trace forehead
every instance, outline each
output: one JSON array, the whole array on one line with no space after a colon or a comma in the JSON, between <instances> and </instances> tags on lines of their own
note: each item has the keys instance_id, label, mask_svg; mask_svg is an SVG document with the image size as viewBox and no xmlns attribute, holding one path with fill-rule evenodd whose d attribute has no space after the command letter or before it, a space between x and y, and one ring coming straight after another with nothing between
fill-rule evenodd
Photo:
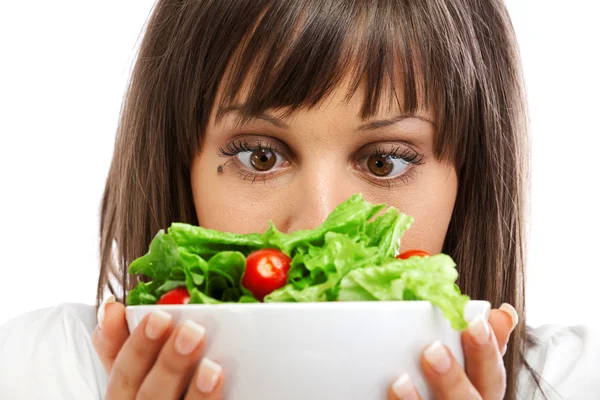
<instances>
[{"instance_id":1,"label":"forehead","mask_svg":"<svg viewBox=\"0 0 600 400\"><path fill-rule=\"evenodd\" d=\"M370 115L364 116L365 103L374 97L372 90L364 79L355 88L352 73L346 72L336 85L328 90L317 102L313 103L282 105L272 105L267 103L262 107L257 108L252 105L252 94L259 89L253 83L256 78L256 69L250 69L246 78L233 97L226 99L226 86L231 77L231 68L228 68L219 86L211 114L211 124L216 125L220 124L224 118L234 117L238 123L242 124L252 119L264 119L274 116L273 120L276 126L278 121L292 119L299 114L306 112L316 114L355 120L359 122L366 122L389 116L415 116L428 121L434 123L434 115L431 106L421 105L410 110L406 111L404 88L400 84L401 78L390 79L379 90L376 107ZM307 84L303 82L297 82L298 88L292 87L291 91L300 89Z\"/></svg>"},{"instance_id":2,"label":"forehead","mask_svg":"<svg viewBox=\"0 0 600 400\"><path fill-rule=\"evenodd\" d=\"M250 120L260 120L265 121L279 128L288 129L298 117L307 118L331 119L337 125L346 124L356 131L367 131L392 125L405 119L413 117L429 123L435 126L433 114L428 108L418 109L411 113L404 112L392 98L382 100L382 105L372 117L367 118L361 117L360 112L363 106L364 88L359 88L353 95L348 98L349 88L349 79L345 79L332 92L313 107L309 108L303 107L295 109L285 108L261 110L244 118L244 111L247 100L247 88L241 90L237 99L231 104L215 108L213 125L218 125L229 119L236 124L242 125Z\"/></svg>"}]
</instances>

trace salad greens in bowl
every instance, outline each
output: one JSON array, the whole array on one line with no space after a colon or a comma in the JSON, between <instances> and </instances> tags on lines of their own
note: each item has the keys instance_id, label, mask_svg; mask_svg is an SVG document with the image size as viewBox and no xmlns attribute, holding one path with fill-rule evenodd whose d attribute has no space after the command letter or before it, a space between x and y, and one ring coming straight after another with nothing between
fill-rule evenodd
<instances>
[{"instance_id":1,"label":"salad greens in bowl","mask_svg":"<svg viewBox=\"0 0 600 400\"><path fill-rule=\"evenodd\" d=\"M459 334L476 315L487 317L490 307L488 302L470 300L456 285L458 274L454 261L446 254L430 255L417 249L400 253L401 238L414 219L392 207L370 204L357 194L338 206L321 225L314 229L282 233L271 223L265 233L239 234L222 232L182 223L173 223L166 231L162 230L153 238L148 253L130 263L129 274L146 276L149 282L140 282L127 296L127 321L132 331L145 315L158 307L173 315L175 324L190 318L207 327L206 355L222 364L229 373L225 390L228 399L375 398L380 393L382 399L391 380L408 371L424 398L431 396L421 376L418 360L423 349L437 339L449 347L459 362L464 363ZM366 362L376 368L349 368Z\"/></svg>"}]
</instances>

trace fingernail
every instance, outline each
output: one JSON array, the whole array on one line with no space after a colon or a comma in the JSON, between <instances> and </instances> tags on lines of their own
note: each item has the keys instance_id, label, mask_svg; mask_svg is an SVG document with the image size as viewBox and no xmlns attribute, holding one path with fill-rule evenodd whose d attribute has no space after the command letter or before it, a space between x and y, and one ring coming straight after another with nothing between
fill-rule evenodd
<instances>
[{"instance_id":1,"label":"fingernail","mask_svg":"<svg viewBox=\"0 0 600 400\"><path fill-rule=\"evenodd\" d=\"M440 341L436 341L429 347L425 350L424 354L425 358L435 371L441 374L445 373L450 369L451 363L450 357Z\"/></svg>"},{"instance_id":2,"label":"fingernail","mask_svg":"<svg viewBox=\"0 0 600 400\"><path fill-rule=\"evenodd\" d=\"M183 324L175 340L175 347L178 352L183 355L187 355L193 352L198 346L202 340L205 334L205 328L187 319Z\"/></svg>"},{"instance_id":3,"label":"fingernail","mask_svg":"<svg viewBox=\"0 0 600 400\"><path fill-rule=\"evenodd\" d=\"M469 324L468 329L469 333L475 340L479 345L483 345L489 342L490 336L490 330L488 324L481 316L478 316Z\"/></svg>"},{"instance_id":4,"label":"fingernail","mask_svg":"<svg viewBox=\"0 0 600 400\"><path fill-rule=\"evenodd\" d=\"M169 326L172 316L165 312L160 310L156 310L151 313L147 321L145 329L145 333L148 338L152 340L155 340L162 336Z\"/></svg>"},{"instance_id":5,"label":"fingernail","mask_svg":"<svg viewBox=\"0 0 600 400\"><path fill-rule=\"evenodd\" d=\"M222 370L221 366L215 362L205 357L201 362L199 372L196 380L196 384L200 392L209 393L213 391L217 383Z\"/></svg>"},{"instance_id":6,"label":"fingernail","mask_svg":"<svg viewBox=\"0 0 600 400\"><path fill-rule=\"evenodd\" d=\"M97 316L98 325L102 330L103 326L102 326L105 316L105 308L108 303L115 302L115 296L111 294L111 295L104 299L98 309Z\"/></svg>"},{"instance_id":7,"label":"fingernail","mask_svg":"<svg viewBox=\"0 0 600 400\"><path fill-rule=\"evenodd\" d=\"M519 321L519 317L517 312L515 308L511 305L507 303L503 303L499 308L501 310L507 313L511 318L512 322L511 333L517 325Z\"/></svg>"},{"instance_id":8,"label":"fingernail","mask_svg":"<svg viewBox=\"0 0 600 400\"><path fill-rule=\"evenodd\" d=\"M392 389L395 395L401 400L418 400L418 396L416 392L415 388L409 376L405 373L398 379L392 384Z\"/></svg>"}]
</instances>

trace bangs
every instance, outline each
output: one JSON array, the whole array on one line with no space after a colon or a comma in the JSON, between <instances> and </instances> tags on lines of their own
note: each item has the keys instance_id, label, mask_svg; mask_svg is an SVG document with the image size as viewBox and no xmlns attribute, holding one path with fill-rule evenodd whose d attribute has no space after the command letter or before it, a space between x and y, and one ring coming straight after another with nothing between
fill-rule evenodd
<instances>
[{"instance_id":1,"label":"bangs","mask_svg":"<svg viewBox=\"0 0 600 400\"><path fill-rule=\"evenodd\" d=\"M350 100L362 83L365 95L360 115L361 120L377 114L384 99L388 99L388 108L395 103L405 112L415 111L420 103L425 106L417 94L427 97L427 93L417 89L416 77L423 64L409 48L409 32L406 25L391 23L395 20L404 21L391 6L365 7L366 3L323 2L308 0L295 1L278 1L268 7L246 35L231 61L231 69L227 75L219 108L224 108L233 103L243 87L248 93L242 115L243 121L268 109L286 109L283 115L287 116L300 108L312 109L336 89L345 78L351 83L345 100ZM405 98L400 99L395 89L399 79Z\"/></svg>"},{"instance_id":2,"label":"bangs","mask_svg":"<svg viewBox=\"0 0 600 400\"><path fill-rule=\"evenodd\" d=\"M391 1L384 0L368 2L297 0L272 2L261 8L254 6L254 18L247 17L240 19L250 22L228 63L228 70L223 79L223 92L217 109L226 110L235 103L240 113L239 123L242 124L269 109L281 109L283 118L301 108L311 109L316 106L346 80L349 84L346 99L350 100L362 85L364 96L359 117L364 120L377 114L382 108L389 110L394 107L409 115L425 108L432 113L438 130L435 149L438 157L457 157L457 144L463 140L455 134L466 131L458 126L454 135L446 131L448 116L455 116L457 125L462 125L456 115L466 115L474 100L475 67L470 55L472 51L461 38L462 34L446 5L435 2ZM242 108L235 102L242 89L247 93ZM217 113L216 122L220 120L222 113Z\"/></svg>"}]
</instances>

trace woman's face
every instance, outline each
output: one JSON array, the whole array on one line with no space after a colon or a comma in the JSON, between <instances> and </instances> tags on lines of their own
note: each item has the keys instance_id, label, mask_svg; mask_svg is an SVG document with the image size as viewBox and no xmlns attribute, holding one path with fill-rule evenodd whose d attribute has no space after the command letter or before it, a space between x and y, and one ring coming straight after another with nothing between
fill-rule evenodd
<instances>
[{"instance_id":1,"label":"woman's face","mask_svg":"<svg viewBox=\"0 0 600 400\"><path fill-rule=\"evenodd\" d=\"M240 127L235 124L238 113L234 110L225 113L223 119L215 124L217 109L213 109L200 153L196 155L192 166L191 181L195 206L200 226L237 233L264 232L272 219L278 229L285 232L313 228L320 224L335 207L355 193L361 193L366 200L375 203L386 203L415 218L414 224L402 239L401 249L419 248L432 253L440 253L451 216L457 192L457 177L454 167L437 161L432 150L435 127L429 112L403 118L392 124L377 124L373 122L398 117L398 110L387 112L366 121L360 120L359 115L363 95L359 89L349 102L343 101L348 87L344 84L316 108L309 111L299 110L286 119L279 118L277 113L267 111L266 115Z\"/></svg>"}]
</instances>

